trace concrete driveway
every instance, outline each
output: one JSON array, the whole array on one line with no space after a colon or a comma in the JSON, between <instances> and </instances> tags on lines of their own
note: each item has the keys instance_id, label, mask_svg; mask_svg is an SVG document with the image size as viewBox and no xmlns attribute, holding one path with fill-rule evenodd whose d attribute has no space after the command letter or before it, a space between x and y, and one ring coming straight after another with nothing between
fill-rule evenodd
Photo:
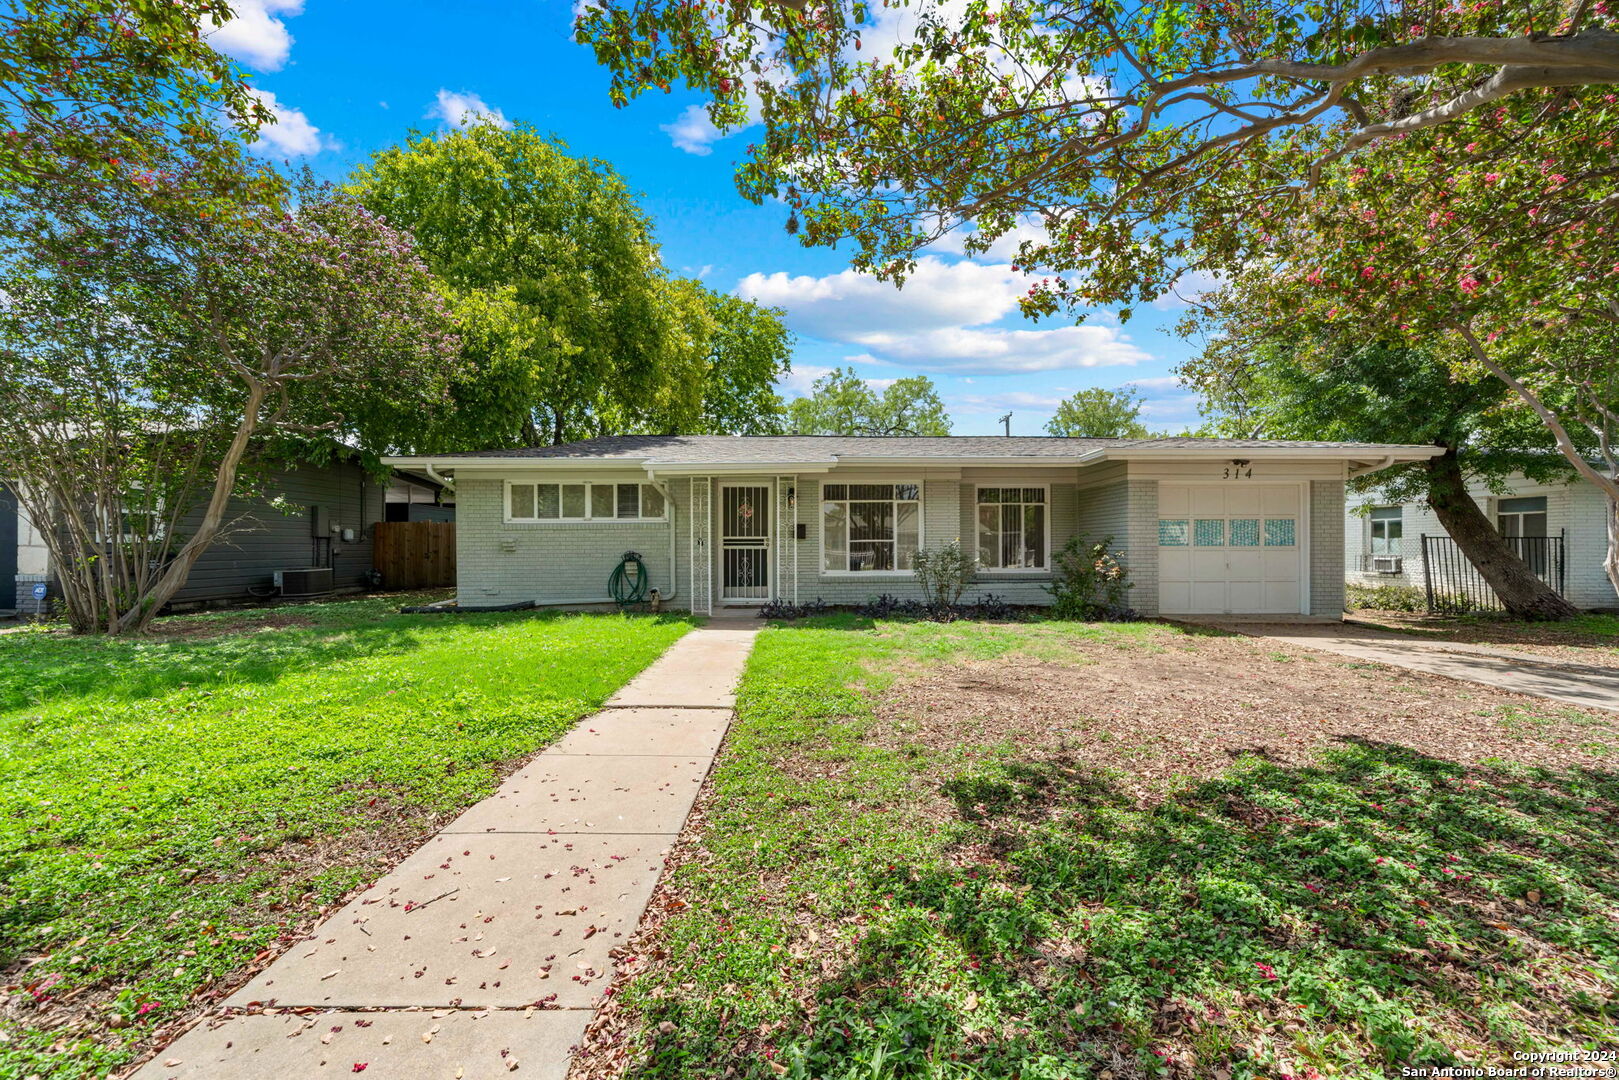
<instances>
[{"instance_id":1,"label":"concrete driveway","mask_svg":"<svg viewBox=\"0 0 1619 1080\"><path fill-rule=\"evenodd\" d=\"M1295 624L1210 621L1207 625L1370 662L1375 662L1587 707L1619 711L1619 669L1596 666L1560 663L1498 647L1429 640L1350 624Z\"/></svg>"}]
</instances>

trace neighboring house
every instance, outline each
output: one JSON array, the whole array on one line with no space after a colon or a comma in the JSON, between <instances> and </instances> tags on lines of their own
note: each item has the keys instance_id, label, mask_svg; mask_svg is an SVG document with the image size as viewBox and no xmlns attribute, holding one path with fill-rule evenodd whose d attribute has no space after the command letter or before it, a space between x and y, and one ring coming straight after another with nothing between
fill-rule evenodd
<instances>
[{"instance_id":1,"label":"neighboring house","mask_svg":"<svg viewBox=\"0 0 1619 1080\"><path fill-rule=\"evenodd\" d=\"M1135 584L1130 604L1146 614L1342 615L1345 482L1351 475L1439 453L1432 447L1177 438L1136 440L1039 437L636 436L602 438L555 447L386 459L395 468L438 480L453 476L457 509L458 595L464 607L489 607L517 603L575 606L609 603L608 578L626 550L640 553L654 586L671 605L701 612L774 600L859 603L882 593L919 597L912 561L917 550L959 540L981 563L969 596L992 593L1018 604L1047 604L1053 555L1075 536L1114 538Z\"/></svg>"},{"instance_id":2,"label":"neighboring house","mask_svg":"<svg viewBox=\"0 0 1619 1080\"><path fill-rule=\"evenodd\" d=\"M1539 483L1514 473L1499 494L1480 484L1470 485L1470 493L1503 536L1513 539L1522 556L1572 603L1583 609L1619 607L1619 599L1602 566L1606 554L1605 497L1591 482L1578 478L1565 483ZM1423 502L1392 503L1375 491L1353 497L1347 511L1345 530L1345 562L1349 583L1369 585L1390 584L1425 588L1423 535L1441 539L1449 545L1448 534L1430 508Z\"/></svg>"},{"instance_id":3,"label":"neighboring house","mask_svg":"<svg viewBox=\"0 0 1619 1080\"><path fill-rule=\"evenodd\" d=\"M355 591L368 585L372 568L372 529L381 520L443 520L433 516L454 510L436 505L439 486L426 479L395 476L384 486L354 460L336 459L324 465L302 464L273 472L264 483L263 497L232 499L226 514L230 532L204 552L170 607L184 608L277 596L276 575L284 571L314 569L331 572L296 576L280 592L291 595L300 591ZM27 615L47 611L50 599L36 595L41 589L54 593L52 566L43 539L6 493L0 505L0 574L15 557L16 563L8 577L15 581L15 609ZM203 515L199 507L182 522L182 534ZM8 520L17 531L16 543L7 544Z\"/></svg>"}]
</instances>

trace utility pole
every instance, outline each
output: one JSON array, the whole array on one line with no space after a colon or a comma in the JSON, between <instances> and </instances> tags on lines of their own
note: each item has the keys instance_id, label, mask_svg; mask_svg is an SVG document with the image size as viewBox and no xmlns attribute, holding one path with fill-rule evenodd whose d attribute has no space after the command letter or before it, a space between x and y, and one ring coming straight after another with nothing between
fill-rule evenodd
<instances>
[{"instance_id":1,"label":"utility pole","mask_svg":"<svg viewBox=\"0 0 1619 1080\"><path fill-rule=\"evenodd\" d=\"M1004 426L1004 432L1006 436L1010 437L1010 427L1011 419L1013 414L1009 412L998 419Z\"/></svg>"}]
</instances>

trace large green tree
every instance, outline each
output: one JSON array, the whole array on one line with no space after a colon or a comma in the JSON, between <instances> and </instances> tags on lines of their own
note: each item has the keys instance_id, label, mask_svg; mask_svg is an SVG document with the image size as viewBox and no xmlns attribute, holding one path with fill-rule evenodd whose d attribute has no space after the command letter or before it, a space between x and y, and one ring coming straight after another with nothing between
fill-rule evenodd
<instances>
[{"instance_id":1,"label":"large green tree","mask_svg":"<svg viewBox=\"0 0 1619 1080\"><path fill-rule=\"evenodd\" d=\"M944 436L950 433L951 423L932 381L923 375L895 380L878 392L852 368L836 369L816 379L808 396L795 399L788 405L787 426L794 434L819 435L911 436Z\"/></svg>"},{"instance_id":2,"label":"large green tree","mask_svg":"<svg viewBox=\"0 0 1619 1080\"><path fill-rule=\"evenodd\" d=\"M1070 437L1119 438L1147 438L1150 432L1139 420L1143 402L1139 392L1129 388L1114 390L1087 388L1076 393L1059 404L1052 419L1044 426L1051 435Z\"/></svg>"},{"instance_id":3,"label":"large green tree","mask_svg":"<svg viewBox=\"0 0 1619 1080\"><path fill-rule=\"evenodd\" d=\"M1500 381L1486 376L1458 379L1448 358L1404 345L1396 334L1379 341L1358 338L1307 296L1286 307L1286 319L1238 285L1226 288L1194 322L1213 335L1206 348L1177 372L1202 394L1214 433L1234 437L1429 444L1443 448L1443 455L1351 479L1351 491L1382 490L1392 501L1424 501L1511 613L1524 618L1557 619L1575 612L1500 536L1467 488L1472 480L1498 491L1515 471L1542 482L1568 481L1574 474L1543 424Z\"/></svg>"},{"instance_id":4,"label":"large green tree","mask_svg":"<svg viewBox=\"0 0 1619 1080\"><path fill-rule=\"evenodd\" d=\"M697 284L669 278L662 265L650 222L621 178L604 162L573 158L562 143L521 124L509 130L479 123L463 131L412 135L404 145L383 151L354 173L351 188L374 212L413 234L421 254L445 285L460 324L466 364L453 389L454 406L443 411L420 444L421 450L550 444L605 434L694 431L734 422L751 406L759 406L763 424L781 411L769 396L776 377L786 369L789 340L774 313L722 299Z\"/></svg>"}]
</instances>

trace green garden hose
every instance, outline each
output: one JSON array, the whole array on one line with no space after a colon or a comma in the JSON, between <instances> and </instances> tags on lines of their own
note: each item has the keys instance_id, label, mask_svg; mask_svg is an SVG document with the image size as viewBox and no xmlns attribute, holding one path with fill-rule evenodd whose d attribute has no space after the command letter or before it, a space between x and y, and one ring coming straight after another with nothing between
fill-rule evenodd
<instances>
[{"instance_id":1,"label":"green garden hose","mask_svg":"<svg viewBox=\"0 0 1619 1080\"><path fill-rule=\"evenodd\" d=\"M609 594L622 607L645 601L648 589L648 577L646 568L637 552L625 552L609 579Z\"/></svg>"}]
</instances>

